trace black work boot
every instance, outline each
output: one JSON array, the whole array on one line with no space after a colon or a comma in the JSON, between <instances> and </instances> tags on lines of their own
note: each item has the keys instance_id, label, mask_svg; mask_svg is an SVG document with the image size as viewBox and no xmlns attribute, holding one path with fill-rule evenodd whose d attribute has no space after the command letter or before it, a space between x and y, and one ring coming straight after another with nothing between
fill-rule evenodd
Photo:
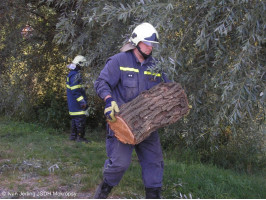
<instances>
[{"instance_id":1,"label":"black work boot","mask_svg":"<svg viewBox=\"0 0 266 200\"><path fill-rule=\"evenodd\" d=\"M146 194L146 199L161 199L161 188L159 187L155 188L145 188Z\"/></svg>"},{"instance_id":2,"label":"black work boot","mask_svg":"<svg viewBox=\"0 0 266 200\"><path fill-rule=\"evenodd\" d=\"M105 199L107 198L109 193L110 193L112 188L114 187L109 185L104 181L102 181L100 185L97 188L93 198L96 199Z\"/></svg>"}]
</instances>

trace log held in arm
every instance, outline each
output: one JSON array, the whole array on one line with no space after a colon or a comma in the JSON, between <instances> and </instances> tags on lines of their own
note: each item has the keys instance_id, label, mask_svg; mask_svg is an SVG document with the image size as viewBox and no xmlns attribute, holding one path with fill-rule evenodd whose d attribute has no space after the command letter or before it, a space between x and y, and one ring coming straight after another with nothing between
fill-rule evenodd
<instances>
[{"instance_id":1,"label":"log held in arm","mask_svg":"<svg viewBox=\"0 0 266 200\"><path fill-rule=\"evenodd\" d=\"M120 109L120 113L116 114L117 121L113 123L108 121L110 128L114 131L115 135L121 142L134 145L139 143L149 136L152 132L160 128L174 123L184 116L189 111L189 107L187 97L185 92L179 83L161 83L148 90L143 92L133 100L127 103L122 105Z\"/></svg>"}]
</instances>

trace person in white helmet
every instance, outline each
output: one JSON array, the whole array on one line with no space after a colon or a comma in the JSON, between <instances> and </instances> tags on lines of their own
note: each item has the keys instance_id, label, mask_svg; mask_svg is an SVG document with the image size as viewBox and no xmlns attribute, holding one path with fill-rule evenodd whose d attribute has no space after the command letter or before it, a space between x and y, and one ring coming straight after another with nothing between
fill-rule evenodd
<instances>
[{"instance_id":1,"label":"person in white helmet","mask_svg":"<svg viewBox=\"0 0 266 200\"><path fill-rule=\"evenodd\" d=\"M121 48L121 52L113 56L108 59L104 68L95 82L94 86L98 96L104 100L106 104L104 113L108 121L112 122L116 121L115 112L119 112L119 107L135 98L143 91L147 90L161 82L170 82L164 73L154 73L149 70L155 66L157 62L151 57L154 46L158 45L159 35L155 28L149 23L142 23L134 29L128 42ZM119 183L129 166L131 161L132 152L135 148L142 170L142 177L146 193L146 198L161 198L161 191L164 165L161 146L159 136L157 130L142 142L136 145L122 144L114 135L114 133L107 124L107 131L106 148L108 159L105 161L103 173L103 180L96 190L94 197L96 199L102 199L107 198L113 187Z\"/></svg>"},{"instance_id":2,"label":"person in white helmet","mask_svg":"<svg viewBox=\"0 0 266 200\"><path fill-rule=\"evenodd\" d=\"M75 141L80 142L84 142L88 143L88 140L84 137L85 135L86 111L85 111L88 106L87 105L87 99L84 88L83 89L82 82L82 77L80 72L81 68L85 66L86 62L87 62L85 57L80 55L77 55L72 62L72 63L67 66L70 70L70 71L66 78L67 94L67 99L68 103L69 113L71 117L71 134L69 139Z\"/></svg>"}]
</instances>

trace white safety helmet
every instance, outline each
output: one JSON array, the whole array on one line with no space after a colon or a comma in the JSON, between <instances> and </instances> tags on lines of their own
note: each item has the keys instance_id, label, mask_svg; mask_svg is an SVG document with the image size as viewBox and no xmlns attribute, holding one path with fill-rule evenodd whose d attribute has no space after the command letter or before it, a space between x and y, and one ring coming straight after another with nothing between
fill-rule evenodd
<instances>
[{"instance_id":1,"label":"white safety helmet","mask_svg":"<svg viewBox=\"0 0 266 200\"><path fill-rule=\"evenodd\" d=\"M149 23L145 22L137 26L133 31L129 40L129 43L130 41L132 45L137 46L139 42L143 42L148 45L150 46L154 46L154 45L159 43L158 41L159 37L158 33L154 27Z\"/></svg>"},{"instance_id":2,"label":"white safety helmet","mask_svg":"<svg viewBox=\"0 0 266 200\"><path fill-rule=\"evenodd\" d=\"M76 65L80 65L81 67L85 66L85 65L87 61L85 57L81 55L77 55L72 62L72 63Z\"/></svg>"}]
</instances>

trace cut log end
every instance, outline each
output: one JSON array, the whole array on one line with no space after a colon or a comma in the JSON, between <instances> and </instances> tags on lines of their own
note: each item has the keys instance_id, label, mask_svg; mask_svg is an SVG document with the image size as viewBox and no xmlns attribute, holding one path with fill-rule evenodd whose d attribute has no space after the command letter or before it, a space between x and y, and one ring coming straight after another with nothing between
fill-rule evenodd
<instances>
[{"instance_id":1,"label":"cut log end","mask_svg":"<svg viewBox=\"0 0 266 200\"><path fill-rule=\"evenodd\" d=\"M122 142L126 144L130 144L135 145L136 143L135 138L131 130L127 124L121 117L117 116L116 117L116 122L111 122L107 121L111 129L115 134L116 137Z\"/></svg>"}]
</instances>

